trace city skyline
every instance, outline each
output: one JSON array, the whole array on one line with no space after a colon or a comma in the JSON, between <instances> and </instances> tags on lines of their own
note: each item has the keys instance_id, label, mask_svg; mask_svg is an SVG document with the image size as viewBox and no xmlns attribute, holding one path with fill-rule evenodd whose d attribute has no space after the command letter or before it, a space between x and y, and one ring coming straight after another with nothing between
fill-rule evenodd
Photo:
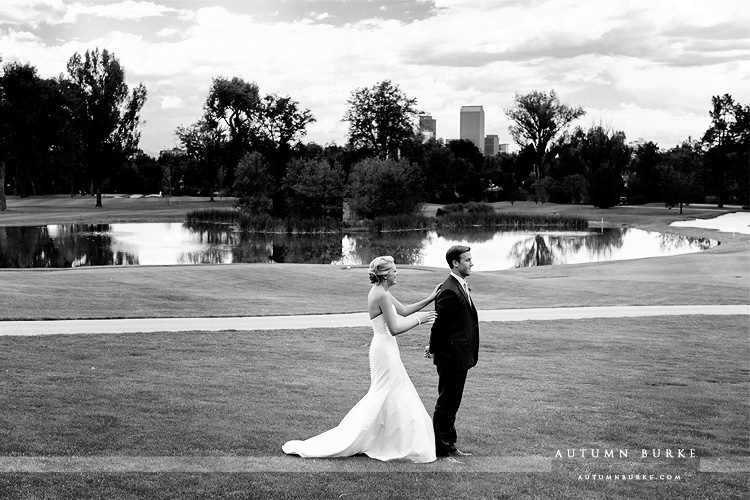
<instances>
[{"instance_id":1,"label":"city skyline","mask_svg":"<svg viewBox=\"0 0 750 500\"><path fill-rule=\"evenodd\" d=\"M74 53L104 47L120 60L131 88L142 81L149 93L142 115L141 148L152 155L176 145L175 128L198 121L213 77L239 77L259 85L261 93L290 96L317 117L303 142L345 144L348 124L342 121L351 92L389 78L409 97L418 99L417 108L440 123L438 137L459 138L457 110L468 103L482 103L487 117L486 130L512 146L505 109L512 107L515 94L555 89L564 104L583 107L587 114L573 124L586 128L597 124L625 132L629 142L641 138L667 149L691 137L698 140L710 125L711 96L729 94L742 104L750 103L750 14L742 2L733 0L665 2L602 3L591 0L558 0L477 2L466 0L386 0L358 1L316 0L255 0L244 2L225 0L4 0L0 16L0 53L3 63L16 62L33 64L43 79L64 74L67 61Z\"/></svg>"},{"instance_id":2,"label":"city skyline","mask_svg":"<svg viewBox=\"0 0 750 500\"><path fill-rule=\"evenodd\" d=\"M472 141L482 153L487 156L495 155L501 152L506 154L512 151L509 143L500 143L498 134L486 134L484 127L484 119L483 106L462 106L459 112L459 138L443 137L439 136L436 132L436 121L431 115L419 115L419 131L422 135L424 141L431 139L436 139L448 142L452 140L464 139ZM470 114L475 113L479 113L481 118L477 117L474 123L468 123L472 120L470 118L465 124L461 122L468 119L464 113ZM475 126L477 130L472 130Z\"/></svg>"}]
</instances>

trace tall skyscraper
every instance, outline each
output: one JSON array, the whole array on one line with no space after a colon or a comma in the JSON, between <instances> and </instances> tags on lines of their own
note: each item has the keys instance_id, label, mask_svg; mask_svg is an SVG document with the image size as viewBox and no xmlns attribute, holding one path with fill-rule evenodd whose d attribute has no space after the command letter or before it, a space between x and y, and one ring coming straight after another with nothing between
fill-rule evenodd
<instances>
[{"instance_id":1,"label":"tall skyscraper","mask_svg":"<svg viewBox=\"0 0 750 500\"><path fill-rule=\"evenodd\" d=\"M499 135L487 135L485 138L485 143L484 154L487 156L493 156L498 154L499 148Z\"/></svg>"},{"instance_id":2,"label":"tall skyscraper","mask_svg":"<svg viewBox=\"0 0 750 500\"><path fill-rule=\"evenodd\" d=\"M420 131L423 135L425 141L431 139L436 139L436 120L429 115L419 115L419 127Z\"/></svg>"},{"instance_id":3,"label":"tall skyscraper","mask_svg":"<svg viewBox=\"0 0 750 500\"><path fill-rule=\"evenodd\" d=\"M484 111L482 106L462 106L460 110L460 139L465 139L470 141L476 145L483 154L485 150L485 120Z\"/></svg>"}]
</instances>

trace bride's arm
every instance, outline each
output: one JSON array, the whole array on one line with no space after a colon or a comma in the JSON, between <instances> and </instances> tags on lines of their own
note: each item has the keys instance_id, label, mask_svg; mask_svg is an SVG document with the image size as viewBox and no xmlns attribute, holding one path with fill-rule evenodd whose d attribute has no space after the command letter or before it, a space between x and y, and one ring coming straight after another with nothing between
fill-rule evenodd
<instances>
[{"instance_id":1,"label":"bride's arm","mask_svg":"<svg viewBox=\"0 0 750 500\"><path fill-rule=\"evenodd\" d=\"M435 300L436 296L442 285L443 284L439 284L428 297L416 303L408 305L402 305L394 296L392 299L397 311L399 315L404 316L408 316L422 309L429 304Z\"/></svg>"},{"instance_id":2,"label":"bride's arm","mask_svg":"<svg viewBox=\"0 0 750 500\"><path fill-rule=\"evenodd\" d=\"M374 297L375 302L380 308L391 335L395 336L410 330L419 325L424 323L428 323L434 320L435 313L431 312L423 313L413 318L399 318L394 310L393 305L398 309L397 301L390 296L390 294L382 293Z\"/></svg>"}]
</instances>

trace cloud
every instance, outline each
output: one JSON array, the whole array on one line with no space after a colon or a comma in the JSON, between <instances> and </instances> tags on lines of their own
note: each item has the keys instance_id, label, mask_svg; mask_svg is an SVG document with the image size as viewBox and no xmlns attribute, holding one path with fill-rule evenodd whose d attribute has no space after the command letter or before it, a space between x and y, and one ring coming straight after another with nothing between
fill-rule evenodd
<instances>
[{"instance_id":1,"label":"cloud","mask_svg":"<svg viewBox=\"0 0 750 500\"><path fill-rule=\"evenodd\" d=\"M177 27L171 26L160 29L156 34L159 37L170 37L175 35L179 33L180 31Z\"/></svg>"},{"instance_id":2,"label":"cloud","mask_svg":"<svg viewBox=\"0 0 750 500\"><path fill-rule=\"evenodd\" d=\"M150 2L129 0L125 0L121 2L104 5L99 4L89 5L77 2L69 6L67 9L64 21L69 23L76 22L80 16L91 16L107 18L117 20L139 20L149 17L161 17L168 13L174 13L178 10Z\"/></svg>"},{"instance_id":3,"label":"cloud","mask_svg":"<svg viewBox=\"0 0 750 500\"><path fill-rule=\"evenodd\" d=\"M181 108L184 106L184 102L181 97L173 96L163 96L161 102L161 108L166 109Z\"/></svg>"},{"instance_id":4,"label":"cloud","mask_svg":"<svg viewBox=\"0 0 750 500\"><path fill-rule=\"evenodd\" d=\"M659 143L671 128L681 133L705 119L712 95L729 93L742 102L750 101L750 62L747 9L740 0L684 0L678 5L650 0L603 2L580 0L403 0L356 1L328 0L182 0L178 2L97 0L4 0L0 15L0 42L4 62L19 60L35 65L44 77L58 76L72 54L97 47L111 50L124 66L129 84L145 83L149 97L143 112L147 124L142 135L142 147L153 152L172 143L174 127L198 120L212 78L236 76L258 84L262 92L291 96L316 116L306 140L344 142L347 124L341 121L350 92L390 78L438 120L438 136L457 138L460 105L471 104L485 105L487 130L507 142L507 122L502 109L510 106L515 92L555 89L566 104L585 106L590 114L640 131L625 130L629 138L637 134Z\"/></svg>"},{"instance_id":5,"label":"cloud","mask_svg":"<svg viewBox=\"0 0 750 500\"><path fill-rule=\"evenodd\" d=\"M42 22L63 17L66 8L64 0L3 0L0 12L0 24L21 25L26 25L37 26Z\"/></svg>"}]
</instances>

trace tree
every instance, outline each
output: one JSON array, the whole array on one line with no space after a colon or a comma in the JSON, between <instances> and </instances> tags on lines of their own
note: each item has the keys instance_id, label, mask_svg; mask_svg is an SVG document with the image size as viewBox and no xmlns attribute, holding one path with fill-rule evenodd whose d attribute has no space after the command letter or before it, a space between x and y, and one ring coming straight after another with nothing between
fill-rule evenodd
<instances>
[{"instance_id":1,"label":"tree","mask_svg":"<svg viewBox=\"0 0 750 500\"><path fill-rule=\"evenodd\" d=\"M571 203L574 204L583 203L588 191L588 183L583 175L579 174L573 174L564 177L562 186L564 190L570 197Z\"/></svg>"},{"instance_id":2,"label":"tree","mask_svg":"<svg viewBox=\"0 0 750 500\"><path fill-rule=\"evenodd\" d=\"M209 120L202 119L188 127L177 127L176 134L186 154L193 160L196 167L194 174L198 180L209 192L210 201L214 201L214 189L217 184L224 150L225 140L221 130L213 125Z\"/></svg>"},{"instance_id":3,"label":"tree","mask_svg":"<svg viewBox=\"0 0 750 500\"><path fill-rule=\"evenodd\" d=\"M177 148L172 148L174 149L161 151L157 161L161 168L162 173L161 182L162 191L167 205L171 204L171 199L181 180L187 168L189 158L186 152Z\"/></svg>"},{"instance_id":4,"label":"tree","mask_svg":"<svg viewBox=\"0 0 750 500\"><path fill-rule=\"evenodd\" d=\"M140 113L146 99L146 88L141 84L134 88L131 93L125 81L125 73L116 57L104 48L101 52L97 49L93 51L88 51L82 56L76 52L69 60L67 66L69 78L75 92L75 107L73 111L73 119L81 144L81 150L87 174L93 183L97 196L96 207L102 207L101 194L102 184L107 177L113 164L123 161L136 152L140 136L138 128L140 121Z\"/></svg>"},{"instance_id":5,"label":"tree","mask_svg":"<svg viewBox=\"0 0 750 500\"><path fill-rule=\"evenodd\" d=\"M4 86L0 84L0 212L7 211L7 202L5 192L5 161L4 161L6 146L6 138L8 133L6 121L3 119L6 115L6 106ZM0 63L2 62L2 58L0 56Z\"/></svg>"},{"instance_id":6,"label":"tree","mask_svg":"<svg viewBox=\"0 0 750 500\"><path fill-rule=\"evenodd\" d=\"M447 146L454 158L454 161L450 168L449 173L454 189L459 201L463 202L468 201L477 201L483 198L485 189L490 186L483 182L482 175L484 164L484 154L471 141L463 139L448 141Z\"/></svg>"},{"instance_id":7,"label":"tree","mask_svg":"<svg viewBox=\"0 0 750 500\"><path fill-rule=\"evenodd\" d=\"M712 122L702 139L703 148L705 152L704 158L707 169L706 178L708 187L718 198L719 208L732 197L745 206L748 202L750 187L749 169L750 159L750 106L744 106L735 102L728 93L723 96L712 96L712 109L709 113Z\"/></svg>"},{"instance_id":8,"label":"tree","mask_svg":"<svg viewBox=\"0 0 750 500\"><path fill-rule=\"evenodd\" d=\"M251 124L256 118L260 112L260 96L257 84L247 82L240 78L235 77L230 80L225 78L214 78L205 102L201 128L214 131L214 135L219 136L229 144L230 153L228 159L229 163L234 164L247 153L253 150L251 139Z\"/></svg>"},{"instance_id":9,"label":"tree","mask_svg":"<svg viewBox=\"0 0 750 500\"><path fill-rule=\"evenodd\" d=\"M376 158L372 158L357 163L353 168L349 178L350 206L352 210L362 217L373 218L382 216L413 213L419 208L424 199L419 169L416 165L403 161Z\"/></svg>"},{"instance_id":10,"label":"tree","mask_svg":"<svg viewBox=\"0 0 750 500\"><path fill-rule=\"evenodd\" d=\"M589 201L595 206L601 208L609 208L618 204L624 188L623 174L629 162L631 155L631 149L627 146L625 132L617 131L610 131L601 126L594 126L586 133L578 151L581 160L586 168L586 177L589 187Z\"/></svg>"},{"instance_id":11,"label":"tree","mask_svg":"<svg viewBox=\"0 0 750 500\"><path fill-rule=\"evenodd\" d=\"M552 90L548 93L540 91L533 91L527 94L516 94L514 100L514 107L505 111L506 115L515 123L509 127L511 135L518 145L522 147L529 145L533 147L534 153L534 173L537 179L544 175L544 168L546 163L548 146L555 136L576 119L584 115L585 111L580 107L570 107L559 102L556 92Z\"/></svg>"},{"instance_id":12,"label":"tree","mask_svg":"<svg viewBox=\"0 0 750 500\"><path fill-rule=\"evenodd\" d=\"M280 188L284 185L284 181L287 171L287 167L292 158L293 142L301 140L306 134L306 126L315 121L314 115L307 109L301 108L298 102L288 97L283 97L273 94L262 97L259 113L255 121L251 124L251 138L255 148L261 152L270 165L275 184ZM273 193L273 212L276 217L286 216L285 192L280 189Z\"/></svg>"},{"instance_id":13,"label":"tree","mask_svg":"<svg viewBox=\"0 0 750 500\"><path fill-rule=\"evenodd\" d=\"M701 153L698 145L685 141L681 146L676 147L664 153L664 163L658 167L660 175L660 186L666 205L670 207L678 205L682 214L683 205L692 203L700 197L700 185L697 174L701 164Z\"/></svg>"},{"instance_id":14,"label":"tree","mask_svg":"<svg viewBox=\"0 0 750 500\"><path fill-rule=\"evenodd\" d=\"M314 159L295 159L290 162L285 179L285 185L295 194L286 202L292 206L291 213L300 218L318 218L327 217L340 220L342 216L344 195L346 182L345 174L342 166L338 162L319 157Z\"/></svg>"},{"instance_id":15,"label":"tree","mask_svg":"<svg viewBox=\"0 0 750 500\"><path fill-rule=\"evenodd\" d=\"M251 142L256 147L266 145L265 149L274 148L272 149L290 148L293 142L301 140L306 134L306 126L316 121L310 110L301 108L298 102L289 97L279 96L275 94L268 94L261 99L258 116L250 125Z\"/></svg>"},{"instance_id":16,"label":"tree","mask_svg":"<svg viewBox=\"0 0 750 500\"><path fill-rule=\"evenodd\" d=\"M635 205L639 200L643 203L662 201L659 185L660 180L657 168L662 161L662 157L658 147L654 142L650 141L636 148L628 169L630 172L627 185L627 194L629 203L632 201Z\"/></svg>"},{"instance_id":17,"label":"tree","mask_svg":"<svg viewBox=\"0 0 750 500\"><path fill-rule=\"evenodd\" d=\"M14 192L22 197L39 194L52 190L56 180L62 177L61 172L55 169L53 157L60 148L59 139L66 122L65 107L58 81L39 78L35 67L29 64L9 63L4 68L0 81L2 100L0 117L2 133L2 158L11 169Z\"/></svg>"},{"instance_id":18,"label":"tree","mask_svg":"<svg viewBox=\"0 0 750 500\"><path fill-rule=\"evenodd\" d=\"M549 201L551 195L556 188L556 181L551 177L547 176L543 178L536 180L533 185L537 200L543 204Z\"/></svg>"},{"instance_id":19,"label":"tree","mask_svg":"<svg viewBox=\"0 0 750 500\"><path fill-rule=\"evenodd\" d=\"M303 108L292 98L272 94L261 96L258 86L236 77L231 79L219 78L214 79L205 104L203 117L193 129L211 141L212 148L223 153L214 155L217 163L200 162L207 170L205 178L214 179L223 171L230 177L240 159L249 153L256 152L262 155L279 191L272 193L274 215L282 217L285 205L282 187L287 165L292 157L293 143L306 135L306 127L316 120L311 112ZM184 128L177 133L181 138L186 137Z\"/></svg>"},{"instance_id":20,"label":"tree","mask_svg":"<svg viewBox=\"0 0 750 500\"><path fill-rule=\"evenodd\" d=\"M257 215L268 213L272 210L272 195L276 189L273 183L273 178L268 165L260 153L254 152L245 155L236 166L234 177L233 195L237 197L237 206L247 213Z\"/></svg>"},{"instance_id":21,"label":"tree","mask_svg":"<svg viewBox=\"0 0 750 500\"><path fill-rule=\"evenodd\" d=\"M428 201L435 203L449 203L457 200L457 192L453 173L453 169L456 159L452 152L439 141L431 138L424 146L424 160L422 166L422 177L424 181L424 187L426 191Z\"/></svg>"},{"instance_id":22,"label":"tree","mask_svg":"<svg viewBox=\"0 0 750 500\"><path fill-rule=\"evenodd\" d=\"M138 174L139 179L141 183L137 192L145 193L156 193L164 190L162 185L163 173L163 169L158 160L140 150L135 156L133 160L133 164Z\"/></svg>"},{"instance_id":23,"label":"tree","mask_svg":"<svg viewBox=\"0 0 750 500\"><path fill-rule=\"evenodd\" d=\"M417 133L416 120L421 111L416 108L417 100L406 96L397 85L388 80L384 80L370 88L360 88L353 92L347 101L348 107L342 121L349 121L349 143L355 148L365 149L372 154L383 159L399 159L399 148Z\"/></svg>"},{"instance_id":24,"label":"tree","mask_svg":"<svg viewBox=\"0 0 750 500\"><path fill-rule=\"evenodd\" d=\"M499 175L491 179L492 183L501 189L500 198L509 201L513 204L518 199L520 186L519 179L528 177L528 172L524 173L519 173L519 155L516 153L511 154L507 153L500 153L493 157L499 164L500 170Z\"/></svg>"}]
</instances>

